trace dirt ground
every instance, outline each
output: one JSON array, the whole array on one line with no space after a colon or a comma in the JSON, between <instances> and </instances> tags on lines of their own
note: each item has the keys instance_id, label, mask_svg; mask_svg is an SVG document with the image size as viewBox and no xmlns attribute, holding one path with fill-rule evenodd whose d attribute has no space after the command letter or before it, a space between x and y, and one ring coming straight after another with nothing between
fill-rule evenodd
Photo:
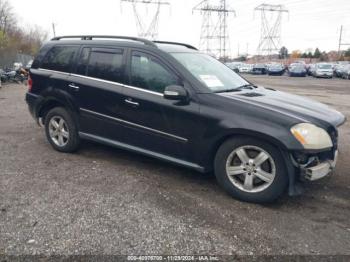
<instances>
[{"instance_id":1,"label":"dirt ground","mask_svg":"<svg viewBox=\"0 0 350 262\"><path fill-rule=\"evenodd\" d=\"M85 142L76 154L65 154L54 151L44 137L43 129L37 126L29 114L24 99L26 87L21 85L5 85L0 90L0 254L179 254L243 255L318 254L330 255L345 254L350 255L350 120L340 128L340 154L337 168L333 176L305 185L305 193L298 197L284 196L273 205L257 205L240 202L228 196L217 184L213 176L208 176L140 155L92 143ZM350 81L338 79L291 78L287 77L247 76L253 83L310 97L334 107L350 118Z\"/></svg>"}]
</instances>

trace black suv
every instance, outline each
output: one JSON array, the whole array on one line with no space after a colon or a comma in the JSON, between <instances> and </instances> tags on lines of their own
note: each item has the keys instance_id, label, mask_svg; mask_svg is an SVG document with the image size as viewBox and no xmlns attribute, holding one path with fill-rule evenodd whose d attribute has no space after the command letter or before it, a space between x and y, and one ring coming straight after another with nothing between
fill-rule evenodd
<instances>
[{"instance_id":1,"label":"black suv","mask_svg":"<svg viewBox=\"0 0 350 262\"><path fill-rule=\"evenodd\" d=\"M220 185L229 193L238 199L254 202L273 201L288 188L289 195L298 194L297 180L314 180L325 176L334 168L337 155L337 127L346 120L342 114L322 104L297 96L267 88L255 86L212 57L202 53L190 45L170 42L150 41L141 38L109 36L68 36L54 38L42 47L30 70L29 90L25 97L31 113L45 128L47 138L54 149L63 152L77 151L81 138L122 148L171 162L203 172L214 171Z\"/></svg>"}]
</instances>

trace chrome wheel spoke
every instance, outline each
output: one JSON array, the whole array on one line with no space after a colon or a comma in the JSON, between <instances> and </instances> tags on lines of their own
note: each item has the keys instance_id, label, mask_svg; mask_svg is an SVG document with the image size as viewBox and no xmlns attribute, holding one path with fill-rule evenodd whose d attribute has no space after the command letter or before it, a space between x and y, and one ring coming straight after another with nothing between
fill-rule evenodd
<instances>
[{"instance_id":1,"label":"chrome wheel spoke","mask_svg":"<svg viewBox=\"0 0 350 262\"><path fill-rule=\"evenodd\" d=\"M259 168L259 170L258 168L255 174L254 172L254 175L264 181L269 183L270 181L271 183L274 177L273 174L267 172Z\"/></svg>"},{"instance_id":2,"label":"chrome wheel spoke","mask_svg":"<svg viewBox=\"0 0 350 262\"><path fill-rule=\"evenodd\" d=\"M229 166L227 170L228 174L228 175L232 176L242 174L246 172L247 171L245 171L243 166L230 166L230 168Z\"/></svg>"},{"instance_id":3,"label":"chrome wheel spoke","mask_svg":"<svg viewBox=\"0 0 350 262\"><path fill-rule=\"evenodd\" d=\"M269 156L264 152L260 152L255 158L253 161L253 162L257 167L264 163L268 158L269 160Z\"/></svg>"},{"instance_id":4,"label":"chrome wheel spoke","mask_svg":"<svg viewBox=\"0 0 350 262\"><path fill-rule=\"evenodd\" d=\"M249 190L249 191L253 189L253 177L254 179L253 175L247 175L249 174L245 175L244 183L243 187L245 188L243 189Z\"/></svg>"},{"instance_id":5,"label":"chrome wheel spoke","mask_svg":"<svg viewBox=\"0 0 350 262\"><path fill-rule=\"evenodd\" d=\"M238 157L241 161L243 163L247 163L249 162L249 158L244 148L240 148L236 153Z\"/></svg>"},{"instance_id":6,"label":"chrome wheel spoke","mask_svg":"<svg viewBox=\"0 0 350 262\"><path fill-rule=\"evenodd\" d=\"M64 121L63 118L60 118L58 125L60 125L57 127L61 130L62 130L64 125Z\"/></svg>"},{"instance_id":7,"label":"chrome wheel spoke","mask_svg":"<svg viewBox=\"0 0 350 262\"><path fill-rule=\"evenodd\" d=\"M59 128L59 123L55 121L57 120L53 119L52 119L51 123L54 128L57 129Z\"/></svg>"},{"instance_id":8,"label":"chrome wheel spoke","mask_svg":"<svg viewBox=\"0 0 350 262\"><path fill-rule=\"evenodd\" d=\"M64 145L64 140L62 135L59 135L58 138L58 142L60 146Z\"/></svg>"},{"instance_id":9,"label":"chrome wheel spoke","mask_svg":"<svg viewBox=\"0 0 350 262\"><path fill-rule=\"evenodd\" d=\"M61 134L62 136L67 139L69 138L69 133L67 131L63 130L62 129Z\"/></svg>"}]
</instances>

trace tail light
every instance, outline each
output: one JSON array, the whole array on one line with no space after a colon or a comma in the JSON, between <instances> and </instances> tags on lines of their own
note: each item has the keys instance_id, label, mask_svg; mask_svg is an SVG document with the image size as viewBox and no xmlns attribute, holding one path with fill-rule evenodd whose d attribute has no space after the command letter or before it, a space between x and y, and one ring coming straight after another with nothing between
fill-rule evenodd
<instances>
[{"instance_id":1,"label":"tail light","mask_svg":"<svg viewBox=\"0 0 350 262\"><path fill-rule=\"evenodd\" d=\"M31 78L30 73L28 76L28 91L30 92L32 89L33 84L33 80Z\"/></svg>"}]
</instances>

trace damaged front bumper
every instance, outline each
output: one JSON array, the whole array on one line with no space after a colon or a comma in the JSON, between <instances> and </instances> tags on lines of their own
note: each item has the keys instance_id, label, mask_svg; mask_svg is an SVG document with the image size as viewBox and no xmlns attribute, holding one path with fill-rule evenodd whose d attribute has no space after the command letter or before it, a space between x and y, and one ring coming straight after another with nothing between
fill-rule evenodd
<instances>
[{"instance_id":1,"label":"damaged front bumper","mask_svg":"<svg viewBox=\"0 0 350 262\"><path fill-rule=\"evenodd\" d=\"M292 160L293 164L300 172L300 179L305 180L314 181L322 178L332 173L335 168L338 156L338 150L334 150L336 151L319 154L311 155L307 156L306 161L302 161L298 158L292 155Z\"/></svg>"},{"instance_id":2,"label":"damaged front bumper","mask_svg":"<svg viewBox=\"0 0 350 262\"><path fill-rule=\"evenodd\" d=\"M331 173L334 169L336 165L338 155L338 151L336 151L334 155L335 155L333 160L327 160L318 164L314 166L310 167L301 168L301 173L304 177L306 179L312 181L320 179L326 176Z\"/></svg>"}]
</instances>

